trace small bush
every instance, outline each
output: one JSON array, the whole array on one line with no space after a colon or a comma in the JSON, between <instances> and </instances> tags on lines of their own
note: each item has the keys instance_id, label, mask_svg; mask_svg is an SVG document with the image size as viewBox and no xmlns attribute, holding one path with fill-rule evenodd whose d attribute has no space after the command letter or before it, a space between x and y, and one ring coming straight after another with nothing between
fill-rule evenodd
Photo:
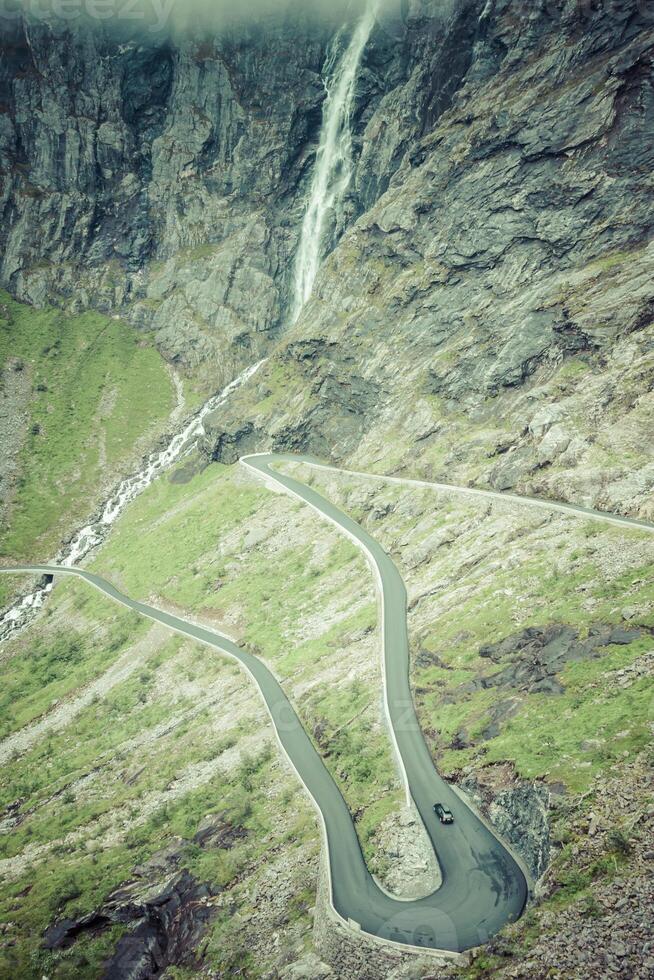
<instances>
[{"instance_id":1,"label":"small bush","mask_svg":"<svg viewBox=\"0 0 654 980\"><path fill-rule=\"evenodd\" d=\"M630 854L631 849L631 845L627 837L623 831L619 829L612 829L607 836L607 843L610 849L624 855Z\"/></svg>"}]
</instances>

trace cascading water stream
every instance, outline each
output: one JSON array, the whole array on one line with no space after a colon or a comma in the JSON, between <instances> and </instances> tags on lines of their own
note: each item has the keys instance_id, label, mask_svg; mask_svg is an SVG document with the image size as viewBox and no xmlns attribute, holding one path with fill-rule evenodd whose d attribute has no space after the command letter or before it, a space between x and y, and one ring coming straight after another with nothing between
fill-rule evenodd
<instances>
[{"instance_id":1,"label":"cascading water stream","mask_svg":"<svg viewBox=\"0 0 654 980\"><path fill-rule=\"evenodd\" d=\"M375 23L380 0L367 0L367 6L343 52L343 30L339 31L331 46L324 73L326 92L319 146L296 259L292 320L296 320L312 289L320 263L328 221L333 214L337 214L351 180L353 172L351 118L356 92L356 82L364 51ZM109 530L129 503L152 483L159 475L192 449L204 432L203 423L207 415L218 408L232 392L250 378L264 362L260 362L245 371L220 394L209 400L185 428L173 438L165 449L152 455L139 473L123 482L106 502L99 517L78 532L72 540L55 558L54 563L70 567L77 564L105 539ZM22 598L0 618L0 641L27 625L42 606L52 588L52 584L45 584Z\"/></svg>"},{"instance_id":2,"label":"cascading water stream","mask_svg":"<svg viewBox=\"0 0 654 980\"><path fill-rule=\"evenodd\" d=\"M380 0L368 0L365 12L356 27L348 45L340 58L342 31L334 38L324 72L326 96L323 108L322 125L315 167L296 256L292 321L297 319L304 304L310 296L320 263L328 218L334 212L338 211L351 180L353 172L351 118L356 92L356 83L361 60L374 25Z\"/></svg>"},{"instance_id":3,"label":"cascading water stream","mask_svg":"<svg viewBox=\"0 0 654 980\"><path fill-rule=\"evenodd\" d=\"M54 564L72 567L104 541L110 529L128 504L147 488L162 473L194 448L204 433L204 421L208 415L224 404L228 397L254 375L264 362L260 361L247 369L221 392L208 400L197 414L175 435L164 449L151 454L142 470L123 481L105 503L99 516L79 531L54 559ZM23 597L0 618L0 642L29 623L43 605L52 588L52 584L44 584Z\"/></svg>"}]
</instances>

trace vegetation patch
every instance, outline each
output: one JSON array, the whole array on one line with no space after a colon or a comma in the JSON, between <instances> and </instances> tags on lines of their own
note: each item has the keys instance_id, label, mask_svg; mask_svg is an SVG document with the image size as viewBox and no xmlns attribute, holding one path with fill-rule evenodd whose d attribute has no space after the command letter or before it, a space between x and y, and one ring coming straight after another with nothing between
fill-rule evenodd
<instances>
[{"instance_id":1,"label":"vegetation patch","mask_svg":"<svg viewBox=\"0 0 654 980\"><path fill-rule=\"evenodd\" d=\"M68 580L57 589L46 612L42 627L38 632L29 631L18 636L11 647L11 654L3 664L3 686L0 694L0 739L32 722L71 693L82 687L110 665L124 649L142 634L147 625L142 617L122 609L98 593L91 594L88 585ZM71 625L64 629L57 615L58 610L65 615L78 614L79 626ZM83 612L97 620L84 620Z\"/></svg>"},{"instance_id":2,"label":"vegetation patch","mask_svg":"<svg viewBox=\"0 0 654 980\"><path fill-rule=\"evenodd\" d=\"M323 527L303 505L277 496L236 468L212 464L183 485L164 479L158 481L129 508L100 554L95 568L134 597L156 596L167 605L202 614L237 639L242 646L271 664L291 695L295 684L308 684L310 689L294 702L354 814L386 799L378 814L380 821L399 799L388 735L379 725L379 689L381 677L375 638L377 609L372 597L372 577L363 558L350 542L335 534L323 535ZM372 678L332 686L312 683L313 676L345 660L352 645L367 637L375 644L375 668ZM368 815L361 843L372 856L372 836L378 823L377 808ZM304 535L280 533L280 521L308 521L310 531ZM365 582L364 595L348 595L349 584ZM320 732L329 733L329 746L323 743ZM308 618L317 623L309 633L306 627ZM284 518L278 514L283 501Z\"/></svg>"},{"instance_id":3,"label":"vegetation patch","mask_svg":"<svg viewBox=\"0 0 654 980\"><path fill-rule=\"evenodd\" d=\"M440 769L449 774L473 766L510 760L523 779L546 778L581 794L600 773L642 751L651 736L651 671L628 673L653 651L654 566L647 560L649 540L642 532L571 518L548 520L547 515L513 505L472 502L435 490L402 487L339 476L293 464L287 468L309 482L366 526L392 553L408 585L412 676L419 719ZM551 691L544 692L529 681L500 684L495 680L504 672L508 681L519 654L505 654L492 659L480 652L525 629L545 630L557 623L578 638L570 660L553 668ZM595 631L614 632L621 642L594 646L589 640ZM535 681L544 667L535 652Z\"/></svg>"},{"instance_id":4,"label":"vegetation patch","mask_svg":"<svg viewBox=\"0 0 654 980\"><path fill-rule=\"evenodd\" d=\"M158 852L174 853L174 868L187 868L197 879L225 889L247 889L247 881L277 848L309 847L315 861L317 822L295 779L279 761L266 721L261 725L259 701L243 676L220 656L174 635L154 649L143 666L104 695L97 696L62 728L46 733L37 743L2 767L0 810L4 822L0 836L0 874L2 878L0 968L1 976L97 977L127 925L81 935L69 949L49 951L41 947L42 934L53 922L82 916L101 907L107 896ZM32 683L18 665L32 661L32 672L55 671L44 693L45 712L58 692L60 701L81 691L73 685L80 672L97 675L131 648L123 632L131 616L82 583L66 580L56 588L48 614L6 646L16 720L33 716L38 677ZM229 838L195 839L201 824L215 818L240 830ZM143 618L132 639L141 644L151 626ZM297 912L303 930L310 926L306 908ZM234 699L240 705L236 715L224 707ZM76 655L81 646L89 661Z\"/></svg>"},{"instance_id":5,"label":"vegetation patch","mask_svg":"<svg viewBox=\"0 0 654 980\"><path fill-rule=\"evenodd\" d=\"M118 473L138 458L168 417L175 403L171 380L163 360L155 350L139 342L133 330L125 324L93 312L74 318L54 309L38 310L16 303L5 292L0 293L0 365L11 361L12 369L28 374L31 391L27 440L21 455L19 479L10 509L9 524L0 529L0 555L16 560L47 559L59 548L63 533L78 524L81 516L89 513L103 485L114 482Z\"/></svg>"}]
</instances>

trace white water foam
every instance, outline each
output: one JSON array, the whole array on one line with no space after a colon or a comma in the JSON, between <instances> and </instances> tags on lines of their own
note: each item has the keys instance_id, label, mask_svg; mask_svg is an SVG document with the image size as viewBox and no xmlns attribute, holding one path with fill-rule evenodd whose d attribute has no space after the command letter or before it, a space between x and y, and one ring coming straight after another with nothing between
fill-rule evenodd
<instances>
[{"instance_id":1,"label":"white water foam","mask_svg":"<svg viewBox=\"0 0 654 980\"><path fill-rule=\"evenodd\" d=\"M68 567L76 565L106 538L109 530L127 506L159 476L194 448L205 433L204 422L207 416L222 406L229 396L251 378L263 364L263 360L247 369L218 394L207 401L198 413L179 433L175 435L164 449L151 454L142 470L123 481L105 503L99 516L79 531L54 559L54 563ZM43 605L52 589L53 584L49 583L24 596L0 618L0 641L23 628Z\"/></svg>"},{"instance_id":2,"label":"white water foam","mask_svg":"<svg viewBox=\"0 0 654 980\"><path fill-rule=\"evenodd\" d=\"M315 169L309 194L296 259L292 321L296 321L303 306L311 294L322 256L322 250L327 221L331 213L338 211L351 180L353 171L352 150L351 116L356 94L356 81L364 51L375 23L379 0L370 0L340 60L342 30L334 39L324 72L326 93L321 131Z\"/></svg>"}]
</instances>

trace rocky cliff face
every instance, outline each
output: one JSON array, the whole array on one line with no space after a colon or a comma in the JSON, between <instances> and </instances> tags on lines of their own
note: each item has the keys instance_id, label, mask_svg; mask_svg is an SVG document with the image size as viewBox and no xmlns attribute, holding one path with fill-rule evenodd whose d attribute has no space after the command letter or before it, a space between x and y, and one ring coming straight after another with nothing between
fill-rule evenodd
<instances>
[{"instance_id":1,"label":"rocky cliff face","mask_svg":"<svg viewBox=\"0 0 654 980\"><path fill-rule=\"evenodd\" d=\"M245 360L258 355L281 319L284 285L276 273L288 263L293 245L291 229L306 160L302 147L310 145L320 118L320 70L324 53L325 30L309 23L294 24L297 40L291 47L288 25L221 38L124 36L118 29L94 25L68 26L55 19L49 23L26 19L4 43L2 90L3 240L2 281L21 298L38 305L53 300L76 308L92 305L126 314L139 326L153 327L163 353L193 370L209 359L217 364L211 373L217 386Z\"/></svg>"},{"instance_id":2,"label":"rocky cliff face","mask_svg":"<svg viewBox=\"0 0 654 980\"><path fill-rule=\"evenodd\" d=\"M509 1L486 4L476 23L470 65L451 107L410 144L385 193L348 231L323 267L311 303L248 399L234 406L233 421L216 423L215 455L229 460L237 451L245 420L261 444L302 448L387 469L400 466L453 482L475 481L575 499L644 516L652 513L648 496L654 474L648 449L653 436L651 191L648 182L654 121L652 87L652 22L637 2L594 8L563 2L535 8ZM284 384L283 404L273 395Z\"/></svg>"},{"instance_id":3,"label":"rocky cliff face","mask_svg":"<svg viewBox=\"0 0 654 980\"><path fill-rule=\"evenodd\" d=\"M463 0L450 6L426 0L381 15L364 57L352 123L355 171L341 220L310 302L293 330L287 327L293 260L320 127L324 66L337 24L291 8L262 26L146 38L99 27L25 20L2 42L2 282L24 300L115 310L154 335L163 354L213 389L274 349L269 365L217 421L207 451L227 461L246 449L273 446L410 468L430 476L567 497L647 516L654 470L646 448L654 435L651 352L653 296L651 274L652 54L654 27L648 6L633 0L594 6L565 0L529 7L512 0Z\"/></svg>"},{"instance_id":4,"label":"rocky cliff face","mask_svg":"<svg viewBox=\"0 0 654 980\"><path fill-rule=\"evenodd\" d=\"M486 769L474 774L469 774L460 780L460 785L488 818L496 829L522 859L530 874L533 881L537 881L548 868L550 858L549 791L545 784L520 781L511 770L510 766L505 765Z\"/></svg>"},{"instance_id":5,"label":"rocky cliff face","mask_svg":"<svg viewBox=\"0 0 654 980\"><path fill-rule=\"evenodd\" d=\"M304 4L295 5L258 26L236 26L217 35L199 29L176 37L128 32L125 26L26 19L13 25L2 41L0 81L1 250L0 283L28 302L116 310L142 328L152 328L163 354L217 387L248 363L259 358L284 325L303 204L318 137L324 88L321 76L329 44L339 24L327 18L309 17ZM403 17L382 16L365 57L353 127L356 175L344 213L345 226L367 209L387 187L406 150L448 103L470 62L477 4L471 3L444 30L438 4L418 5ZM444 56L448 38L455 58Z\"/></svg>"}]
</instances>

